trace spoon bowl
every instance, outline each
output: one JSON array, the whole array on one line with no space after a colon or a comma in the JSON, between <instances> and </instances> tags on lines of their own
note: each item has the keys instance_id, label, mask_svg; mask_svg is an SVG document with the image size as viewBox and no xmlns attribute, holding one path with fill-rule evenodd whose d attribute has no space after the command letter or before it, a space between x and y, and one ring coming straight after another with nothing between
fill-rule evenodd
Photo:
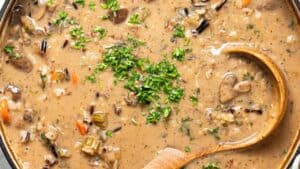
<instances>
[{"instance_id":1,"label":"spoon bowl","mask_svg":"<svg viewBox=\"0 0 300 169\"><path fill-rule=\"evenodd\" d=\"M248 48L234 47L227 47L222 50L222 53L227 54L233 54L237 55L241 57L245 57L255 62L267 70L274 80L276 91L275 95L277 100L277 110L274 115L270 116L267 121L267 126L259 131L248 137L238 141L234 142L224 142L217 145L217 146L199 150L191 153L186 153L180 150L173 148L166 148L162 150L158 153L157 157L148 163L143 169L178 169L186 165L195 159L222 152L243 149L248 148L260 143L273 133L273 132L278 126L282 120L286 112L288 92L286 82L283 74L279 67L274 63L272 59L265 55L261 53L254 50Z\"/></svg>"}]
</instances>

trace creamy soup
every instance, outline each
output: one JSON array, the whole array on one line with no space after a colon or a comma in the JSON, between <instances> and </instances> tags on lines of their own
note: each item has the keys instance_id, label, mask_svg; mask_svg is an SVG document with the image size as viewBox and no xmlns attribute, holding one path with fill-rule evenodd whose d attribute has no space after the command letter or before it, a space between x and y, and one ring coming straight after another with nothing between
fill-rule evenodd
<instances>
[{"instance_id":1,"label":"creamy soup","mask_svg":"<svg viewBox=\"0 0 300 169\"><path fill-rule=\"evenodd\" d=\"M236 142L253 135L265 127L267 119L272 117L276 110L275 82L269 72L254 61L242 55L227 55L220 52L224 47L232 45L252 48L268 55L278 64L285 74L289 85L290 95L289 109L283 123L276 133L263 144L252 149L240 152L228 152L196 160L184 168L189 169L251 169L274 168L279 165L288 149L299 123L300 85L299 69L300 59L299 26L284 0L212 0L208 1L194 0L108 0L104 1L88 0L19 1L13 10L6 39L2 44L0 80L1 91L0 102L1 119L5 127L5 134L20 164L26 169L50 168L133 169L143 168L150 160L156 157L158 151L166 147L174 147L189 153L225 142Z\"/></svg>"}]
</instances>

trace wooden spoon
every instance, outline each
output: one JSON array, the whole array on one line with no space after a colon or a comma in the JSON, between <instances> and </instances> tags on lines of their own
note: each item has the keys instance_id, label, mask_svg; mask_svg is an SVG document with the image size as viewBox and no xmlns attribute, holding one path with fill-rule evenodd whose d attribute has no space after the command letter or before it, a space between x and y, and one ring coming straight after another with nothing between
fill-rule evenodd
<instances>
[{"instance_id":1,"label":"wooden spoon","mask_svg":"<svg viewBox=\"0 0 300 169\"><path fill-rule=\"evenodd\" d=\"M205 156L221 152L248 148L261 142L273 132L278 126L282 120L286 110L287 102L287 88L284 76L279 68L272 60L272 59L265 55L255 51L247 48L231 47L223 49L223 53L232 54L237 54L242 57L246 57L249 59L253 60L264 68L273 76L276 87L275 97L277 97L278 101L277 109L278 111L271 115L267 122L269 125L259 131L248 137L236 142L224 142L214 147L211 147L194 152L188 153L183 152L180 150L172 148L166 148L160 151L156 158L154 159L145 166L144 169L178 169L186 165L192 161L198 158L205 157Z\"/></svg>"}]
</instances>

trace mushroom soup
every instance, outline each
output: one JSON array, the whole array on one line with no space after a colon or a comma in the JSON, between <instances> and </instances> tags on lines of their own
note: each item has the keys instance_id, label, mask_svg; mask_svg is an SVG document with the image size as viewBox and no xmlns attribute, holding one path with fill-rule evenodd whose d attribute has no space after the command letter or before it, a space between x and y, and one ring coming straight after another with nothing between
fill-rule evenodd
<instances>
[{"instance_id":1,"label":"mushroom soup","mask_svg":"<svg viewBox=\"0 0 300 169\"><path fill-rule=\"evenodd\" d=\"M295 99L295 93L299 95L299 38L299 27L283 0L213 0L209 1L171 0L108 0L104 1L84 0L49 0L47 1L19 1L13 10L6 39L2 44L3 51L1 55L0 104L1 117L9 143L22 166L26 169L50 168L133 169L143 168L159 151L167 146L175 147L188 153L224 142L234 142L243 140L262 130L277 108L274 81L268 72L254 61L242 55L227 55L220 52L225 46L238 45L256 49L269 55L287 74L294 106L279 131L295 131L298 126L285 126L290 121L299 124L299 99ZM293 134L285 135L275 133L273 137L267 141L268 145L258 146L248 151L223 153L194 161L184 168L223 169L273 168L279 165L291 141Z\"/></svg>"}]
</instances>

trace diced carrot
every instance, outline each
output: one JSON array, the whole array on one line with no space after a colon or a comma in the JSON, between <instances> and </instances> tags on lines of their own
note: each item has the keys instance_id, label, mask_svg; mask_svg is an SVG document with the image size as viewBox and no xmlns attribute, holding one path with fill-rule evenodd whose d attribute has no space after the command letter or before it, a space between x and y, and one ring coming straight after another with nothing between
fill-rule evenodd
<instances>
[{"instance_id":1,"label":"diced carrot","mask_svg":"<svg viewBox=\"0 0 300 169\"><path fill-rule=\"evenodd\" d=\"M248 7L246 6L250 5L251 1L252 0L242 0L242 7Z\"/></svg>"},{"instance_id":2,"label":"diced carrot","mask_svg":"<svg viewBox=\"0 0 300 169\"><path fill-rule=\"evenodd\" d=\"M4 123L9 123L11 119L8 108L8 103L6 99L4 99L0 101L0 110L2 118Z\"/></svg>"},{"instance_id":3,"label":"diced carrot","mask_svg":"<svg viewBox=\"0 0 300 169\"><path fill-rule=\"evenodd\" d=\"M57 75L55 71L56 70L52 70L50 73L50 77L51 81L56 81L57 79Z\"/></svg>"},{"instance_id":4,"label":"diced carrot","mask_svg":"<svg viewBox=\"0 0 300 169\"><path fill-rule=\"evenodd\" d=\"M71 75L71 81L72 85L76 86L78 83L79 79L76 73L73 72Z\"/></svg>"},{"instance_id":5,"label":"diced carrot","mask_svg":"<svg viewBox=\"0 0 300 169\"><path fill-rule=\"evenodd\" d=\"M84 125L79 119L76 123L77 128L79 131L81 135L83 135L87 134L87 129Z\"/></svg>"}]
</instances>

